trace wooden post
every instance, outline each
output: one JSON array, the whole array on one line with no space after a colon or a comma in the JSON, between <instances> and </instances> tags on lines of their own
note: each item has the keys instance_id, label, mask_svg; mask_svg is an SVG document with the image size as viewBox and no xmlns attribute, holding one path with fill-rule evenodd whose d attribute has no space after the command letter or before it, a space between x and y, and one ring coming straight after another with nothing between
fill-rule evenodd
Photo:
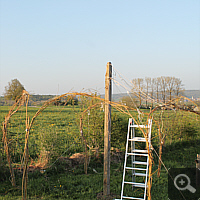
<instances>
[{"instance_id":1,"label":"wooden post","mask_svg":"<svg viewBox=\"0 0 200 200\"><path fill-rule=\"evenodd\" d=\"M200 154L197 154L197 160L195 160L196 162L196 187L198 188L200 185Z\"/></svg>"},{"instance_id":2,"label":"wooden post","mask_svg":"<svg viewBox=\"0 0 200 200\"><path fill-rule=\"evenodd\" d=\"M107 65L105 79L105 112L104 131L104 170L103 189L103 195L105 196L110 195L110 158L111 140L111 106L109 103L111 100L112 89L111 84L112 70L112 66L111 62L108 62Z\"/></svg>"}]
</instances>

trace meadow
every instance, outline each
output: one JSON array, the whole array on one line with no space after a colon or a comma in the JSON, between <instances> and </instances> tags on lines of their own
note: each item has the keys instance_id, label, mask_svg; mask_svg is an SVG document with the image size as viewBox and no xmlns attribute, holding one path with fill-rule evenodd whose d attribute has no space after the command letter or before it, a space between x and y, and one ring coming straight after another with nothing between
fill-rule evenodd
<instances>
[{"instance_id":1,"label":"meadow","mask_svg":"<svg viewBox=\"0 0 200 200\"><path fill-rule=\"evenodd\" d=\"M102 199L103 183L103 110L101 107L86 112L83 121L84 126L83 131L90 147L88 149L90 156L87 174L84 173L84 163L74 163L70 164L58 158L62 157L68 158L74 154L84 152L83 141L80 136L79 121L83 109L81 105L73 106L68 105L63 107L53 105L46 108L36 119L30 131L29 146L29 163L33 166L44 166L30 172L28 176L28 186L27 191L29 199ZM158 126L162 131L162 135L164 139L162 160L167 169L172 168L186 168L195 167L195 163L196 155L200 153L200 117L196 114L187 112L170 110L163 111L159 110L152 114L157 124L153 123L152 134L152 144L157 153L159 151L160 139L158 133ZM22 161L22 156L24 147L25 127L25 107L22 107L18 112L11 117L8 129L9 145L16 178L16 187L12 187L10 180L10 175L2 140L0 143L0 199L21 199L21 186L22 174L19 169ZM112 124L111 143L112 149L111 153L112 157L111 162L111 194L110 199L120 198L125 146L128 120L129 116L112 109ZM168 200L168 173L162 165L160 178L157 176L158 162L158 158L153 151L154 162L153 165L153 171L152 196L152 200L164 199ZM10 108L9 106L1 106L0 120L3 121ZM139 116L137 112L131 111L134 117L144 122L147 119L145 115ZM29 107L28 112L31 119L39 108L37 107ZM0 131L0 138L2 138L2 131ZM150 110L142 110L147 113Z\"/></svg>"}]
</instances>

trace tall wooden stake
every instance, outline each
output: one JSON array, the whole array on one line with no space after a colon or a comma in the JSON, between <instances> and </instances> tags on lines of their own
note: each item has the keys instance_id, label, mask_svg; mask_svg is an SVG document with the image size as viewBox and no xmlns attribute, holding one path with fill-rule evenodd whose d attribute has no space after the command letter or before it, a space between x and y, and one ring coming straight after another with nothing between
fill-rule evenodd
<instances>
[{"instance_id":1,"label":"tall wooden stake","mask_svg":"<svg viewBox=\"0 0 200 200\"><path fill-rule=\"evenodd\" d=\"M104 132L104 171L103 188L103 192L104 196L109 195L110 195L110 158L111 140L111 106L109 102L111 101L112 87L111 83L112 73L112 66L111 62L108 62L107 65L105 79L105 113Z\"/></svg>"}]
</instances>

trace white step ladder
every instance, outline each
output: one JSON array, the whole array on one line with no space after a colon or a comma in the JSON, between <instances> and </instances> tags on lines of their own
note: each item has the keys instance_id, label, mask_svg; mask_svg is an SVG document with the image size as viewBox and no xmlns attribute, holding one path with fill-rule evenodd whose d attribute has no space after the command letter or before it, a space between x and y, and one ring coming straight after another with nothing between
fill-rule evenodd
<instances>
[{"instance_id":1,"label":"white step ladder","mask_svg":"<svg viewBox=\"0 0 200 200\"><path fill-rule=\"evenodd\" d=\"M144 146L145 143L148 142L149 151L150 150L151 144L151 134L152 120L148 119L148 125L138 125L134 124L134 120L131 118L129 119L128 128L127 139L125 156L124 167L122 184L121 199L146 200L147 185L148 181L148 176L149 158L148 151ZM144 137L142 132L140 128L141 128L145 131L146 136ZM134 190L134 194L135 197L130 197L130 195L133 191ZM135 131L135 128L139 128L138 131ZM127 191L125 187L129 187ZM129 193L127 197L126 193ZM143 145L143 149L141 146ZM141 193L141 189L143 190ZM131 173L131 175L128 174ZM137 134L138 136L135 135ZM130 161L129 163L127 162Z\"/></svg>"}]
</instances>

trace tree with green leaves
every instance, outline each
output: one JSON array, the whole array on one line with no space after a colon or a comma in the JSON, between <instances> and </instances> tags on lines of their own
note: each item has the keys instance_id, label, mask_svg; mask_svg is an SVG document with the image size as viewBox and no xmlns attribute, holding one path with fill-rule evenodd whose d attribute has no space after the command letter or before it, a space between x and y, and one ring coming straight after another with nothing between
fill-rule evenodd
<instances>
[{"instance_id":1,"label":"tree with green leaves","mask_svg":"<svg viewBox=\"0 0 200 200\"><path fill-rule=\"evenodd\" d=\"M10 80L12 81L7 84L9 85L5 87L5 91L4 95L5 99L10 100L16 100L17 97L21 97L19 96L21 95L23 90L25 90L24 86L21 84L19 80L15 79L12 79L14 80Z\"/></svg>"}]
</instances>

